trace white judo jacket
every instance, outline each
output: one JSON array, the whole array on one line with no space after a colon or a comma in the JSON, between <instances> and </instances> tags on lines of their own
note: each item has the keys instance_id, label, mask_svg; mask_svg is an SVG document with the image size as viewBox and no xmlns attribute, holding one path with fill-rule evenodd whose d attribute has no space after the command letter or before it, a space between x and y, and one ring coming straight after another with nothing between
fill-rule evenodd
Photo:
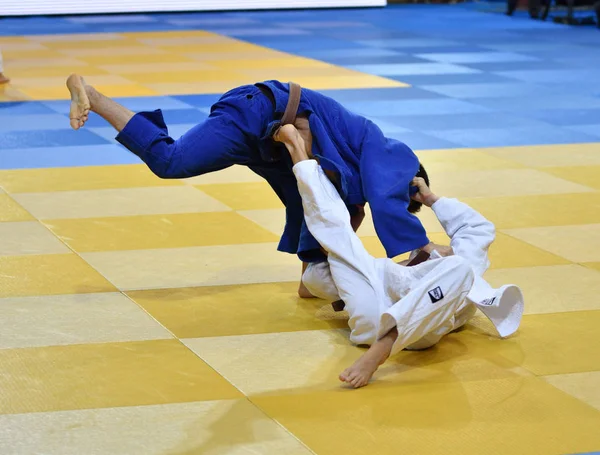
<instances>
[{"instance_id":1,"label":"white judo jacket","mask_svg":"<svg viewBox=\"0 0 600 455\"><path fill-rule=\"evenodd\" d=\"M435 251L427 262L411 267L404 267L388 259L377 259L369 255L352 229L348 212L336 190L315 161L302 161L294 167L309 230L328 253L328 262L308 265L302 280L313 295L330 301L343 300L349 315L350 337L355 344L371 344L394 327L398 328L399 335L392 352L404 349L421 349L434 345L446 334L464 325L479 309L491 320L501 337L507 337L518 329L523 313L524 304L522 293L517 286L507 285L494 290L484 279L483 275L489 267L488 249L495 237L494 225L469 206L455 199L441 198L431 207L449 237L454 256L441 258Z\"/></svg>"}]
</instances>

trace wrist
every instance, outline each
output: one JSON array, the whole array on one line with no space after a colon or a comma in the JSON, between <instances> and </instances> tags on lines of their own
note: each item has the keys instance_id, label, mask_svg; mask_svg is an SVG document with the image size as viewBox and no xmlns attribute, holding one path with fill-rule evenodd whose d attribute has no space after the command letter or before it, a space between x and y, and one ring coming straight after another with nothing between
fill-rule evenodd
<instances>
[{"instance_id":1,"label":"wrist","mask_svg":"<svg viewBox=\"0 0 600 455\"><path fill-rule=\"evenodd\" d=\"M431 208L431 206L437 202L440 198L440 197L432 193L426 198L424 198L423 202L427 207Z\"/></svg>"}]
</instances>

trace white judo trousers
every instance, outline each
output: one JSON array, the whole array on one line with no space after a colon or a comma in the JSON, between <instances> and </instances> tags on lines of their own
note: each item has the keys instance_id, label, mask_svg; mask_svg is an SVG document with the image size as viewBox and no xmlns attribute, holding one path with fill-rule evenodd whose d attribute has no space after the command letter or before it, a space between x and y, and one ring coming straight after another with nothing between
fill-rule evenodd
<instances>
[{"instance_id":1,"label":"white judo trousers","mask_svg":"<svg viewBox=\"0 0 600 455\"><path fill-rule=\"evenodd\" d=\"M315 160L298 162L293 168L303 202L304 213L308 229L328 253L328 262L308 265L302 280L313 295L332 301L342 299L349 316L350 340L357 345L371 345L395 326L398 330L398 337L392 350L393 354L403 349L422 349L434 345L446 334L465 324L475 313L478 305L467 297L480 277L489 265L487 250L494 239L495 231L491 223L464 204L454 200L442 198L432 207L451 238L451 245L455 252L455 256L433 259L413 267L404 267L388 259L376 259L369 254L351 227L350 216L337 191ZM483 282L479 284L488 286L485 300L497 306L502 299L490 298L496 291ZM435 205L441 207L448 206L446 212L453 212L448 221L437 213Z\"/></svg>"}]
</instances>

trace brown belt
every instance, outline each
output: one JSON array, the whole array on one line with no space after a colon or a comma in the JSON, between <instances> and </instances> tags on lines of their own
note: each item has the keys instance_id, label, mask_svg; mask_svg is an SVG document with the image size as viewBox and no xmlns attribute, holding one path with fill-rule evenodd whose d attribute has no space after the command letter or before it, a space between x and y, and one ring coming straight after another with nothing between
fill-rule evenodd
<instances>
[{"instance_id":1,"label":"brown belt","mask_svg":"<svg viewBox=\"0 0 600 455\"><path fill-rule=\"evenodd\" d=\"M289 93L288 102L285 111L281 120L281 125L294 124L297 114L300 102L301 94L301 86L293 82L289 82Z\"/></svg>"},{"instance_id":2,"label":"brown belt","mask_svg":"<svg viewBox=\"0 0 600 455\"><path fill-rule=\"evenodd\" d=\"M420 251L406 266L408 267L417 265L428 260L430 256L429 253L423 252L425 251ZM332 306L335 312L340 312L344 310L345 304L341 299L332 303Z\"/></svg>"}]
</instances>

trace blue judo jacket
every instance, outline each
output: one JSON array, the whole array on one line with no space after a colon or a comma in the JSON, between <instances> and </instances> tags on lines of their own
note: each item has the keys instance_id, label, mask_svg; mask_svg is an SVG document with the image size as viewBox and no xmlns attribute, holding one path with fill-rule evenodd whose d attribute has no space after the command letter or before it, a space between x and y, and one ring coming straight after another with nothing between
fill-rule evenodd
<instances>
[{"instance_id":1,"label":"blue judo jacket","mask_svg":"<svg viewBox=\"0 0 600 455\"><path fill-rule=\"evenodd\" d=\"M235 165L244 165L266 179L286 207L286 225L278 247L280 251L296 254L305 262L318 262L326 259L318 243L307 229L303 214L302 202L292 170L291 160L283 145L273 141L272 136L286 107L290 85L277 81L266 81L258 84L239 87L225 93L213 107L207 120L193 128L177 140L170 138L161 110L137 113L119 134L116 139L143 160L161 178L184 178L216 171ZM320 93L303 88L298 114L308 117L313 140L312 151L324 169L336 174L336 185L351 214L357 205L369 203L376 231L389 258L421 247L428 243L426 233L418 218L408 212L410 185L419 168L418 158L408 146L396 140L385 137L380 129L371 121L346 109L336 101Z\"/></svg>"}]
</instances>

